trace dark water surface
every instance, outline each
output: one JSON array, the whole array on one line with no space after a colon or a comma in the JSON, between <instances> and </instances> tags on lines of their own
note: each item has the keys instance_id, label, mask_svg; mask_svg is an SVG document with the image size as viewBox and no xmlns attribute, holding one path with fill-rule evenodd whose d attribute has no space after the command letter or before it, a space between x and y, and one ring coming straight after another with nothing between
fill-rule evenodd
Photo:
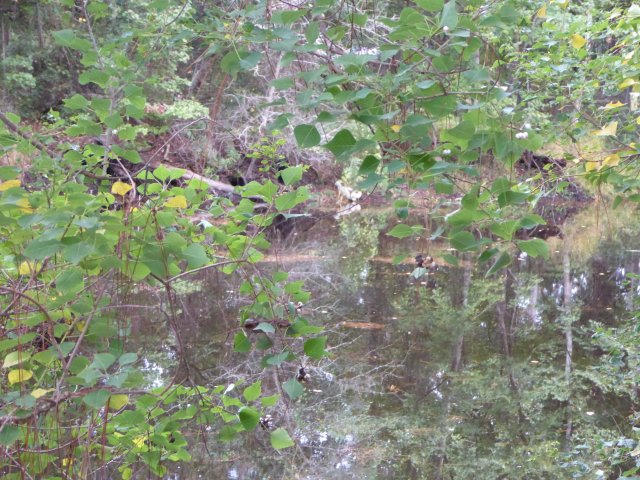
<instances>
[{"instance_id":1,"label":"dark water surface","mask_svg":"<svg viewBox=\"0 0 640 480\"><path fill-rule=\"evenodd\" d=\"M280 384L294 376L301 365L311 375L304 395L296 401L284 400L268 410L277 426L286 427L298 446L277 453L269 446L269 433L259 428L230 443L219 443L216 434L221 425L191 433L196 453L191 464L173 468L169 478L261 479L266 478L344 479L429 478L606 478L606 460L590 441L595 430L610 432L612 440L627 433L633 401L611 388L593 387L587 375L598 375L600 363L620 361L620 379L602 374L613 383L626 381L628 365L623 353L597 345L598 331L630 317L638 295L638 280L627 275L639 273L640 245L633 227L594 227L593 219L578 219L563 240L551 239L552 257L546 261L523 256L515 260L508 273L488 279L463 256L457 269L443 263L444 244L414 239L398 240L384 234L397 222L386 212L361 212L335 220L327 215L301 230L294 228L276 239L270 256L260 266L261 272L287 271L291 280L302 280L313 295L300 313L311 323L327 329L329 356L320 361L301 359L276 370L260 368L261 351L243 355L232 351L233 336L239 329L239 308L248 302L237 295L241 277L212 271L179 286L179 331L187 352L189 373L200 384L215 385L262 379L263 395L281 393ZM150 382L160 385L176 375L176 339L159 313L151 309L132 334L145 358L144 368ZM565 373L566 315L572 315L574 372L567 387ZM415 253L432 254L440 267L419 278L413 277ZM564 308L566 284L571 286L572 314ZM564 257L570 261L569 284L565 278ZM399 265L391 260L401 253L409 256ZM153 306L162 301L151 296L144 301ZM567 442L567 423L571 423L571 442Z\"/></svg>"}]
</instances>

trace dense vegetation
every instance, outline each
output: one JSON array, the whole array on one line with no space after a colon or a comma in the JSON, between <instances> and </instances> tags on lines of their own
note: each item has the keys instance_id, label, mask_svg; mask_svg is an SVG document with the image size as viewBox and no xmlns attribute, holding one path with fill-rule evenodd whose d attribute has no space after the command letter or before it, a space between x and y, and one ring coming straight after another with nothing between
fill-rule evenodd
<instances>
[{"instance_id":1,"label":"dense vegetation","mask_svg":"<svg viewBox=\"0 0 640 480\"><path fill-rule=\"evenodd\" d=\"M577 418L591 396L637 405L637 332L632 317L606 327L592 323L588 335L571 293L571 260L566 252L563 267L565 294L546 330L556 335L545 347L550 370L535 372L500 362L515 356L519 332L508 314L517 310L516 286L509 281L517 256L548 257L547 235L556 234L569 213L545 210L545 200L572 195L588 187L605 209L633 209L639 196L637 131L640 88L640 6L623 1L558 2L421 0L377 2L332 0L239 2L143 0L101 1L31 0L1 4L0 193L0 358L0 471L7 478L94 478L163 476L172 462L187 462L211 429L221 443L262 427L275 449L301 456L290 421L272 425L271 410L303 396L305 375L300 362L321 362L327 354L327 334L304 315L299 305L310 300L303 282L282 271L268 271L259 264L271 245L266 231L276 223L301 217L322 189L339 178L393 209L399 221L387 234L398 239L446 239L452 250L439 258L457 273L460 287L452 296L437 291L429 301L443 337L431 341L451 351L450 373L440 383L466 391L484 391L487 399L464 406L442 402L441 420L447 423L457 408L475 416L477 431L491 430L509 456L531 458L524 467L488 465L486 478L553 478L586 475L602 478L637 474L635 430L590 424ZM244 300L231 341L234 352L256 354L266 374L214 385L203 381L190 368L181 334L179 294L194 273L215 269L242 279L236 294ZM159 292L163 320L176 338L176 374L170 382L153 386L141 372L138 353L130 350L133 324L122 308L145 291ZM464 362L464 343L479 333L476 321L491 308L501 359L492 359L504 380L499 387ZM460 436L429 438L431 477L471 478L468 470L447 467L447 444L466 450ZM594 370L574 365L574 339L581 351L602 361ZM556 440L529 440L544 422L561 431ZM512 401L503 425L497 425L491 407ZM413 217L415 207L427 204L431 210L429 226ZM428 272L420 265L413 273L417 279ZM349 234L366 236L369 225ZM533 386L525 397L522 384Z\"/></svg>"}]
</instances>

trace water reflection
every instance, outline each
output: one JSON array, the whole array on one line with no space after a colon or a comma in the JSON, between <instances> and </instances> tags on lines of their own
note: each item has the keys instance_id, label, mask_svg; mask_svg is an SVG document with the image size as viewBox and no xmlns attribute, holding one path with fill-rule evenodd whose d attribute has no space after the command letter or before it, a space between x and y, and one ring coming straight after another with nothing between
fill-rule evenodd
<instances>
[{"instance_id":1,"label":"water reflection","mask_svg":"<svg viewBox=\"0 0 640 480\"><path fill-rule=\"evenodd\" d=\"M302 362L311 379L301 400L280 403L271 413L275 421L293 433L298 447L280 453L272 452L267 433L259 429L231 444L220 444L213 432L192 463L173 470L171 478L225 478L234 479L273 478L542 478L560 470L559 452L570 406L575 437L586 434L594 423L623 419L630 405L617 402L609 412L597 400L611 400L607 393L563 386L556 378L563 374L563 338L560 326L567 284L572 298L580 307L579 318L574 319L580 342L586 342L593 333L589 320L615 326L618 318L635 305L640 288L637 277L628 279L627 273L638 274L640 253L633 249L633 238L620 239L613 245L604 243L589 260L572 265L569 284L563 281L562 258L558 252L548 262L523 256L513 263L509 271L489 280L462 257L461 268L443 266L427 275L414 279L413 254L429 253L442 264L443 244L410 238L400 242L384 234L392 228L386 213L360 212L335 220L326 217L304 225L304 229L281 229L279 239L261 268L266 272L282 270L290 273L290 280L303 280L313 295L303 314L313 323L326 327L331 355L320 362ZM276 374L260 368L260 352L248 356L232 352L232 337L239 327L239 308L247 301L236 294L242 279L211 271L179 289L179 328L183 343L184 367L176 361L177 338L161 331L153 319L139 323L137 333L140 348L146 355L143 368L152 384L180 377L180 368L188 368L192 378L203 384L216 385L261 378L265 394L278 393L280 380L294 377L298 364L287 365ZM578 346L574 362L587 366L598 361L598 355L585 343ZM395 265L393 258L403 254L409 257ZM484 469L483 477L476 476L477 469Z\"/></svg>"}]
</instances>

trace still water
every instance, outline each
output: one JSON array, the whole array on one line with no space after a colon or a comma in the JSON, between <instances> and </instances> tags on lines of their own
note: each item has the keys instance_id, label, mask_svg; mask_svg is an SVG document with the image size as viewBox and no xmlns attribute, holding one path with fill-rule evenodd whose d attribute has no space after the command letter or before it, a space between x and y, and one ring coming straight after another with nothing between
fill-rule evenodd
<instances>
[{"instance_id":1,"label":"still water","mask_svg":"<svg viewBox=\"0 0 640 480\"><path fill-rule=\"evenodd\" d=\"M191 463L172 466L170 478L270 479L285 478L317 479L618 478L607 447L629 439L636 398L631 392L637 373L637 352L604 335L608 328L627 325L636 305L640 254L636 228L608 224L587 214L575 218L562 239L550 239L552 257L546 261L522 256L515 258L507 273L485 278L486 266L478 268L462 255L457 268L443 262L445 243L413 238L399 240L385 235L398 220L385 211L363 211L337 219L321 214L277 234L271 252L258 267L263 274L288 271L290 280L302 280L311 297L298 313L325 330L329 355L319 361L301 358L267 370L259 365L263 352L234 353L233 338L240 327L239 308L248 302L237 294L242 281L239 275L227 275L213 270L179 286L179 329L191 378L203 385L231 384L245 378L245 386L261 378L263 395L282 394L282 401L264 411L272 416L275 426L287 428L297 446L277 452L269 446L269 432L260 428L229 443L219 442L216 432L220 425L191 432L195 455ZM132 336L138 343L149 383L159 385L181 375L176 370L176 339L156 312L137 324ZM302 366L308 375L304 395L292 402L281 389L281 383L296 376ZM438 265L418 277L413 258L417 253L434 257ZM573 342L571 371L567 374L566 351L568 330Z\"/></svg>"}]
</instances>

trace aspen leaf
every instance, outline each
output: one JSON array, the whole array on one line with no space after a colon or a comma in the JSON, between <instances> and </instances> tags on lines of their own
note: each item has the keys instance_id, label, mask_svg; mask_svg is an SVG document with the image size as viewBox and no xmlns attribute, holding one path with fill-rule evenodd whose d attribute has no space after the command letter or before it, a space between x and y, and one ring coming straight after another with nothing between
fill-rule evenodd
<instances>
[{"instance_id":1,"label":"aspen leaf","mask_svg":"<svg viewBox=\"0 0 640 480\"><path fill-rule=\"evenodd\" d=\"M611 102L604 106L603 109L608 110L618 108L624 106L625 104L619 101L615 101L617 102Z\"/></svg>"},{"instance_id":2,"label":"aspen leaf","mask_svg":"<svg viewBox=\"0 0 640 480\"><path fill-rule=\"evenodd\" d=\"M587 42L585 38L578 34L573 34L571 38L571 44L574 49L580 49L584 47Z\"/></svg>"},{"instance_id":3,"label":"aspen leaf","mask_svg":"<svg viewBox=\"0 0 640 480\"><path fill-rule=\"evenodd\" d=\"M592 135L599 136L616 136L617 129L618 123L617 121L613 121L606 125L603 129L594 131L593 130Z\"/></svg>"},{"instance_id":4,"label":"aspen leaf","mask_svg":"<svg viewBox=\"0 0 640 480\"><path fill-rule=\"evenodd\" d=\"M120 195L122 196L129 192L132 188L133 187L129 184L125 183L126 182L117 181L112 185L111 192L112 193L116 195Z\"/></svg>"},{"instance_id":5,"label":"aspen leaf","mask_svg":"<svg viewBox=\"0 0 640 480\"><path fill-rule=\"evenodd\" d=\"M390 127L393 132L398 133L400 131L401 127L400 125L395 124Z\"/></svg>"},{"instance_id":6,"label":"aspen leaf","mask_svg":"<svg viewBox=\"0 0 640 480\"><path fill-rule=\"evenodd\" d=\"M547 14L547 5L545 4L537 11L536 16L539 18L546 18Z\"/></svg>"},{"instance_id":7,"label":"aspen leaf","mask_svg":"<svg viewBox=\"0 0 640 480\"><path fill-rule=\"evenodd\" d=\"M127 405L129 401L128 395L122 394L117 394L109 396L109 406L110 410L118 410Z\"/></svg>"},{"instance_id":8,"label":"aspen leaf","mask_svg":"<svg viewBox=\"0 0 640 480\"><path fill-rule=\"evenodd\" d=\"M639 126L640 124L640 118L639 116L636 120L636 122Z\"/></svg>"},{"instance_id":9,"label":"aspen leaf","mask_svg":"<svg viewBox=\"0 0 640 480\"><path fill-rule=\"evenodd\" d=\"M33 375L32 371L23 369L13 369L8 374L8 380L10 384L22 383L30 379Z\"/></svg>"},{"instance_id":10,"label":"aspen leaf","mask_svg":"<svg viewBox=\"0 0 640 480\"><path fill-rule=\"evenodd\" d=\"M37 399L42 397L48 393L54 391L53 389L48 389L36 388L38 389L34 389L31 393L31 397L32 396Z\"/></svg>"},{"instance_id":11,"label":"aspen leaf","mask_svg":"<svg viewBox=\"0 0 640 480\"><path fill-rule=\"evenodd\" d=\"M187 202L185 196L181 195L177 195L168 199L165 203L165 207L172 208L187 208Z\"/></svg>"},{"instance_id":12,"label":"aspen leaf","mask_svg":"<svg viewBox=\"0 0 640 480\"><path fill-rule=\"evenodd\" d=\"M21 185L21 181L16 179L12 179L14 180L10 180L0 183L0 192L3 191L7 190L11 188L20 187Z\"/></svg>"}]
</instances>

